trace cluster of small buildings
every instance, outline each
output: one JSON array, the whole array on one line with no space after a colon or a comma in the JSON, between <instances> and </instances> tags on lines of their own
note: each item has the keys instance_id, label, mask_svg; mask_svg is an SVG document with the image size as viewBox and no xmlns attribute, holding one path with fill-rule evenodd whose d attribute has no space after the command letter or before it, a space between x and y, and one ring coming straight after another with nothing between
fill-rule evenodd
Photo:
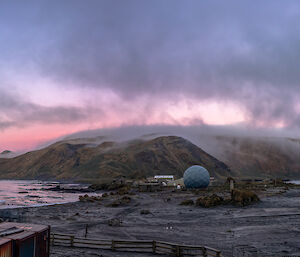
<instances>
[{"instance_id":1,"label":"cluster of small buildings","mask_svg":"<svg viewBox=\"0 0 300 257\"><path fill-rule=\"evenodd\" d=\"M207 170L203 166L195 165L188 168L184 173L183 178L175 180L173 175L156 175L153 177L148 178L143 182L138 184L139 190L143 192L160 191L164 187L174 187L180 190L182 187L191 188L205 188L215 179L210 176Z\"/></svg>"}]
</instances>

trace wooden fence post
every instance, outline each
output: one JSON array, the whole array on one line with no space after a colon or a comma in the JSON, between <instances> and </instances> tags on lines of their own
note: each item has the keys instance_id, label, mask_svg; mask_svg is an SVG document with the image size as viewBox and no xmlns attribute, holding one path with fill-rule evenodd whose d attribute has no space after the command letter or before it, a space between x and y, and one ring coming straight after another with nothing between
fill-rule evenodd
<instances>
[{"instance_id":1,"label":"wooden fence post","mask_svg":"<svg viewBox=\"0 0 300 257\"><path fill-rule=\"evenodd\" d=\"M204 246L202 249L202 253L203 257L208 257L207 252L207 250Z\"/></svg>"},{"instance_id":2,"label":"wooden fence post","mask_svg":"<svg viewBox=\"0 0 300 257\"><path fill-rule=\"evenodd\" d=\"M74 245L74 236L70 236L70 244L72 248Z\"/></svg>"},{"instance_id":3,"label":"wooden fence post","mask_svg":"<svg viewBox=\"0 0 300 257\"><path fill-rule=\"evenodd\" d=\"M152 252L155 253L156 253L156 241L152 241Z\"/></svg>"},{"instance_id":4,"label":"wooden fence post","mask_svg":"<svg viewBox=\"0 0 300 257\"><path fill-rule=\"evenodd\" d=\"M176 256L179 257L181 256L181 249L179 245L177 245L176 248Z\"/></svg>"},{"instance_id":5,"label":"wooden fence post","mask_svg":"<svg viewBox=\"0 0 300 257\"><path fill-rule=\"evenodd\" d=\"M86 224L85 229L85 239L87 237L88 231L88 224Z\"/></svg>"},{"instance_id":6,"label":"wooden fence post","mask_svg":"<svg viewBox=\"0 0 300 257\"><path fill-rule=\"evenodd\" d=\"M114 252L115 248L115 243L113 239L111 245L111 250L113 250Z\"/></svg>"}]
</instances>

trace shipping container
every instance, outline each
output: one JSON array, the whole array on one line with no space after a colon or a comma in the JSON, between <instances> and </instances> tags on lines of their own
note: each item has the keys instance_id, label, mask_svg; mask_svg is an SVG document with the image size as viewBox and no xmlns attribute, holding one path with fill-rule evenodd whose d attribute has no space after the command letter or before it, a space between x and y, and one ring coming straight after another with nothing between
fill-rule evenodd
<instances>
[{"instance_id":1,"label":"shipping container","mask_svg":"<svg viewBox=\"0 0 300 257\"><path fill-rule=\"evenodd\" d=\"M6 222L0 224L0 237L12 240L12 257L49 257L50 237L50 228L49 226L21 223Z\"/></svg>"},{"instance_id":2,"label":"shipping container","mask_svg":"<svg viewBox=\"0 0 300 257\"><path fill-rule=\"evenodd\" d=\"M26 231L6 236L6 238L12 239L13 243L13 257L35 257L35 232Z\"/></svg>"},{"instance_id":3,"label":"shipping container","mask_svg":"<svg viewBox=\"0 0 300 257\"><path fill-rule=\"evenodd\" d=\"M10 239L5 238L1 238L0 241L0 257L12 257L12 240Z\"/></svg>"}]
</instances>

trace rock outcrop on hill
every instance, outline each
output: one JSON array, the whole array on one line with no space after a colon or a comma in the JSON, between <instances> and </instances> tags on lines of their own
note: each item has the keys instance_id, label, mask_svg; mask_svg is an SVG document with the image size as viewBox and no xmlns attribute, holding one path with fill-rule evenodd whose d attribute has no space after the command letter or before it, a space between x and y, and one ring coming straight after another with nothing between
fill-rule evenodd
<instances>
[{"instance_id":1,"label":"rock outcrop on hill","mask_svg":"<svg viewBox=\"0 0 300 257\"><path fill-rule=\"evenodd\" d=\"M13 154L13 152L9 150L5 150L0 153L0 158L4 158L9 157Z\"/></svg>"}]
</instances>

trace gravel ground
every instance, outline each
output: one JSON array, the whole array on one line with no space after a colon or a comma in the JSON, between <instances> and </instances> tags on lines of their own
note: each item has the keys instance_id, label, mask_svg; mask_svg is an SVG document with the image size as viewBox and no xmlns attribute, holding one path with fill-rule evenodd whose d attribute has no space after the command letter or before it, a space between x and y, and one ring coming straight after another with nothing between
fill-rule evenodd
<instances>
[{"instance_id":1,"label":"gravel ground","mask_svg":"<svg viewBox=\"0 0 300 257\"><path fill-rule=\"evenodd\" d=\"M131 197L132 201L124 206L114 207L116 208L104 206L120 196L109 196L100 203L89 203L79 202L61 205L49 206L1 211L1 215L24 222L51 225L53 232L57 232L84 236L86 224L88 224L88 237L103 239L118 239L159 240L180 243L209 246L221 250L224 256L256 256L300 256L300 189L291 189L285 193L272 196L263 196L261 202L245 207L237 207L229 205L204 209L200 207L178 205L182 200L200 197L187 192L173 193L169 191L157 193L139 193ZM108 250L96 250L61 247L51 247L51 257L116 256L154 256L149 254L139 254L116 252L112 252ZM120 226L109 226L107 221L113 218L119 218L122 222ZM150 215L140 215L141 210L150 210Z\"/></svg>"}]
</instances>

